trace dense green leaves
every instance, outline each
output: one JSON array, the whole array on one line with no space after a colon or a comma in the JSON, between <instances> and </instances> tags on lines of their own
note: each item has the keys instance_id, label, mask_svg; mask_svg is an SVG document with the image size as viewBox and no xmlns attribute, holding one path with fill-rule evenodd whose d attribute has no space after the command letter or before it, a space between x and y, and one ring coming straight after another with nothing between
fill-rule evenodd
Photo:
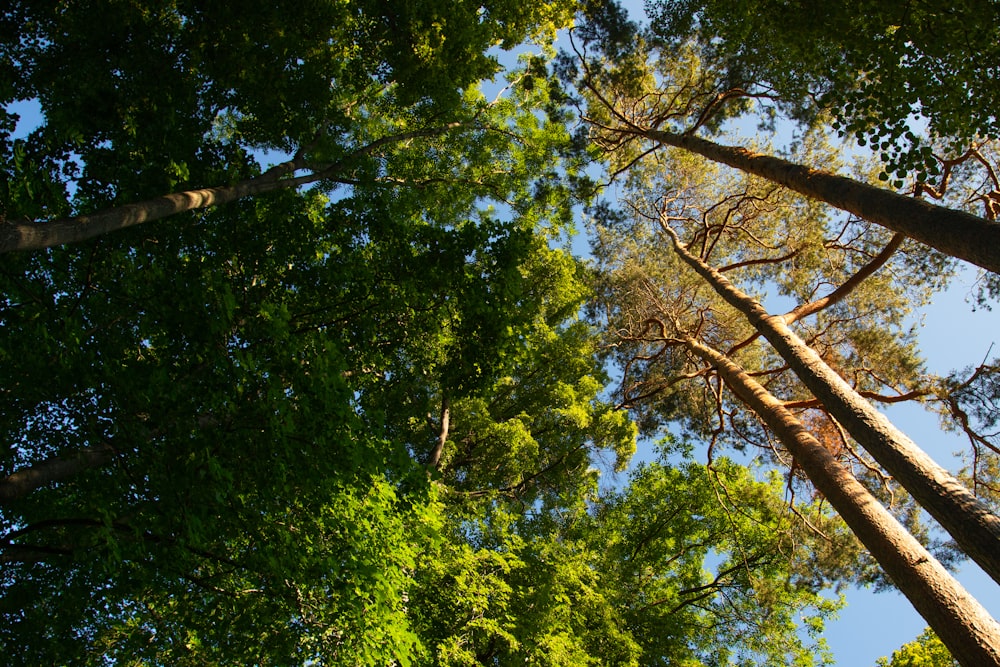
<instances>
[{"instance_id":1,"label":"dense green leaves","mask_svg":"<svg viewBox=\"0 0 1000 667\"><path fill-rule=\"evenodd\" d=\"M257 172L251 150L303 151L310 159L329 162L384 133L383 121L407 109L411 124L434 114L436 126L450 121L449 112L462 106L462 93L501 71L492 47L511 49L532 37L541 45L553 39L555 29L572 19L572 2L535 3L529 12L509 1L440 6L436 3L348 3L324 0L302 4L293 12L263 1L235 9L225 3L158 2L141 4L101 0L64 6L20 1L5 15L3 103L38 99L45 121L22 145L23 159L7 163L5 178L10 193L32 188L34 207L3 200L3 211L8 219L35 219L61 213L69 196L79 212L195 186L220 186ZM66 188L47 202L36 185L44 173Z\"/></svg>"},{"instance_id":2,"label":"dense green leaves","mask_svg":"<svg viewBox=\"0 0 1000 667\"><path fill-rule=\"evenodd\" d=\"M956 155L975 142L998 137L1000 129L995 111L998 103L996 88L989 83L997 74L999 8L988 0L972 0L949 4L947 8L928 2L887 2L874 7L864 2L828 2L819 6L773 2L661 0L649 3L655 35L670 44L681 44L694 36L704 48L706 62L723 70L729 87L763 92L798 118L815 120L824 113L833 114L834 128L881 153L889 177L901 179L916 169L922 181L941 167L932 157L932 147L940 142ZM918 132L923 120L927 125L927 136Z\"/></svg>"},{"instance_id":3,"label":"dense green leaves","mask_svg":"<svg viewBox=\"0 0 1000 667\"><path fill-rule=\"evenodd\" d=\"M145 7L113 3L57 9L18 4L5 63L17 69L7 100L39 96L46 122L9 156L3 211L12 219L35 219L166 192L190 184L223 184L259 171L249 149L303 150L311 162L341 161L335 176L309 192L290 189L92 241L3 261L3 372L10 378L3 406L5 503L1 520L3 651L24 664L132 662L162 664L408 663L425 653L405 604L422 554L441 542L441 523L424 463L427 400L447 394L459 403L508 375L536 324L556 338L582 297L572 261L546 245L567 223L574 192L557 180L575 174L574 153L559 113L535 114L549 92L544 77L491 102L478 93L476 81L498 67L486 49L499 41L512 48L530 33L545 41L567 9L545 4L515 15L499 4L448 12L432 31L417 25L433 14L428 3L389 17L390 8L314 2L301 12L168 3ZM595 401L600 381L581 330L565 375L580 442L631 448L632 432L623 418L606 428L608 409ZM412 132L432 123L455 131ZM409 42L433 37L438 41L416 50Z\"/></svg>"},{"instance_id":4,"label":"dense green leaves","mask_svg":"<svg viewBox=\"0 0 1000 667\"><path fill-rule=\"evenodd\" d=\"M268 161L286 161L283 184L261 194L43 251L6 254L0 262L0 434L0 646L11 664L268 664L811 665L828 663L822 624L839 606L828 586L858 576L857 546L820 498L803 493L793 463L789 480L715 455L709 466L692 462L693 445L664 445L663 456L624 475L640 430L610 398L600 332L580 317L586 299L662 279L659 300L696 308L675 316L700 321L712 342L737 346L752 332L656 248L654 234L610 211L599 254L609 272L596 278L562 246L591 190L591 146L571 125L570 97L549 70L552 39L579 8L574 2L305 2L292 11L269 3L91 1L70 3L15 2L0 20L0 101L40 104L42 124L16 140L10 111L0 119L0 214L30 226L193 188L226 186L261 176ZM889 239L863 221L831 222L824 210L750 179L728 178L681 157L633 164L637 148L615 147L611 169L626 167L635 218L652 215L639 198L666 184L684 196L657 199L710 261L730 263L751 284L802 300L855 274ZM870 367L857 381L871 391L911 381L922 369L899 322L930 285L919 269L942 259L907 246L892 261L893 279L877 277L808 325L842 367ZM716 130L724 115L700 114L726 77L724 67L702 69L694 49L649 67L614 5L587 3L583 41L616 42L616 66L596 74L658 112L657 84L673 85L681 106L661 109L666 125L703 120ZM758 443L783 458L754 419L727 403L723 415L708 383L702 391L672 387L661 405L638 414L651 433L661 420L685 416L692 442ZM652 386L691 362L683 356L644 359L639 339L617 343L619 355ZM793 399L808 398L765 348L747 342L741 356ZM648 292L623 293L607 312L626 321ZM497 53L530 43L536 52L501 70ZM808 160L829 160L829 149L818 140L801 149ZM818 415L813 426L837 446L835 427ZM879 293L880 310L858 305Z\"/></svg>"},{"instance_id":5,"label":"dense green leaves","mask_svg":"<svg viewBox=\"0 0 1000 667\"><path fill-rule=\"evenodd\" d=\"M752 472L721 459L711 469L691 462L676 468L664 459L636 469L622 489L591 497L592 509L579 502L521 513L511 505L495 505L485 514L468 503L450 504L445 513L468 544L429 553L427 566L419 571L423 595L410 597L442 664L602 664L623 665L670 664L697 665L790 664L813 665L829 662L820 635L824 621L840 604L824 593L825 581L816 575L810 555L817 538L787 510L781 479L755 480ZM829 518L819 503L798 509L823 525Z\"/></svg>"},{"instance_id":6,"label":"dense green leaves","mask_svg":"<svg viewBox=\"0 0 1000 667\"><path fill-rule=\"evenodd\" d=\"M791 513L783 499L784 485L777 475L762 482L754 480L751 471L720 458L710 468L692 463L676 468L661 462L642 466L633 474L626 490L602 500L597 507L599 542L605 544L601 568L621 582L614 588L625 610L626 623L644 650L641 664L655 664L660 656L669 656L674 664L822 664L828 660L820 634L824 618L839 606L822 595L824 581L813 578L810 550L816 539ZM799 509L816 521L828 521L818 504Z\"/></svg>"},{"instance_id":7,"label":"dense green leaves","mask_svg":"<svg viewBox=\"0 0 1000 667\"><path fill-rule=\"evenodd\" d=\"M906 644L898 650L894 652L891 658L880 658L876 667L957 667L958 663L950 654L932 630L927 628L913 641Z\"/></svg>"}]
</instances>

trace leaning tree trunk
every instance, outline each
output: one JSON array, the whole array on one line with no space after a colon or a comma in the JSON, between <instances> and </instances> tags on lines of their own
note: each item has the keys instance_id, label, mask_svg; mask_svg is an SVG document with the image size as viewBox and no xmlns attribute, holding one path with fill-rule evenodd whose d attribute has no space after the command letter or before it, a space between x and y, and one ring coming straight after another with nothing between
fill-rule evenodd
<instances>
[{"instance_id":1,"label":"leaning tree trunk","mask_svg":"<svg viewBox=\"0 0 1000 667\"><path fill-rule=\"evenodd\" d=\"M744 314L759 333L767 339L805 385L830 413L950 534L965 553L977 563L1000 584L1000 519L954 477L932 459L857 392L788 327L783 315L772 316L754 299L740 290L719 272L688 251L674 231L667 225L662 227L672 237L674 249L682 259L704 278L726 301Z\"/></svg>"},{"instance_id":2,"label":"leaning tree trunk","mask_svg":"<svg viewBox=\"0 0 1000 667\"><path fill-rule=\"evenodd\" d=\"M64 482L76 476L82 471L107 465L114 459L115 449L106 443L93 447L84 448L74 453L50 458L23 469L17 470L0 479L0 505L11 503L26 496L36 489L55 483Z\"/></svg>"},{"instance_id":3,"label":"leaning tree trunk","mask_svg":"<svg viewBox=\"0 0 1000 667\"><path fill-rule=\"evenodd\" d=\"M788 449L814 485L828 500L894 583L942 640L954 657L965 667L1000 667L1000 626L978 602L942 566L868 491L780 402L728 357L689 336L681 336L687 348L714 367L728 388L764 421Z\"/></svg>"},{"instance_id":4,"label":"leaning tree trunk","mask_svg":"<svg viewBox=\"0 0 1000 667\"><path fill-rule=\"evenodd\" d=\"M1000 225L969 213L936 205L844 177L814 169L775 157L756 153L743 148L720 145L690 134L680 134L659 130L637 128L625 131L664 144L699 154L709 159L761 177L915 239L942 252L967 261L995 273L1000 273Z\"/></svg>"},{"instance_id":5,"label":"leaning tree trunk","mask_svg":"<svg viewBox=\"0 0 1000 667\"><path fill-rule=\"evenodd\" d=\"M196 189L169 194L80 216L44 222L8 222L0 225L0 253L22 250L35 250L83 241L106 233L165 218L181 213L222 205L242 198L280 189L297 187L319 179L316 175L287 179L280 177L297 169L294 161L289 161L258 176L231 185Z\"/></svg>"},{"instance_id":6,"label":"leaning tree trunk","mask_svg":"<svg viewBox=\"0 0 1000 667\"><path fill-rule=\"evenodd\" d=\"M259 176L228 185L173 193L80 216L40 222L0 221L0 254L20 250L34 250L83 241L106 233L165 218L181 213L222 205L243 198L276 190L293 189L335 176L353 159L373 153L383 146L416 138L437 136L461 126L462 122L452 122L445 125L386 136L371 142L351 152L337 163L324 165L301 176L292 176L297 170L310 168L301 154L286 162L275 166Z\"/></svg>"}]
</instances>

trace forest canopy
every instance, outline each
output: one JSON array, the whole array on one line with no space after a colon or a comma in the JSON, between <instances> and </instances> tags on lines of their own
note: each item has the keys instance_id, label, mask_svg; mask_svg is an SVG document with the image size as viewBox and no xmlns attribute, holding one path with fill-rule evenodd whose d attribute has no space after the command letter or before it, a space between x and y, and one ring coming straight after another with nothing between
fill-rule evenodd
<instances>
[{"instance_id":1,"label":"forest canopy","mask_svg":"<svg viewBox=\"0 0 1000 667\"><path fill-rule=\"evenodd\" d=\"M995 8L968 3L940 12L926 2L871 11L840 1L806 17L771 2L650 2L642 26L611 1L478 1L245 3L16 0L0 17L0 425L0 647L11 665L823 665L835 662L822 634L851 584L899 588L930 627L883 664L1000 665L1000 627L947 570L967 557L1000 582L996 361L931 375L908 318L943 289L964 260L981 268L987 306L1000 268L995 93L984 74L998 68ZM950 471L887 421L879 405L919 402L969 441L969 466ZM790 146L770 140L778 124L796 133ZM18 123L24 108L39 109L33 128ZM768 293L794 305L775 312Z\"/></svg>"}]
</instances>

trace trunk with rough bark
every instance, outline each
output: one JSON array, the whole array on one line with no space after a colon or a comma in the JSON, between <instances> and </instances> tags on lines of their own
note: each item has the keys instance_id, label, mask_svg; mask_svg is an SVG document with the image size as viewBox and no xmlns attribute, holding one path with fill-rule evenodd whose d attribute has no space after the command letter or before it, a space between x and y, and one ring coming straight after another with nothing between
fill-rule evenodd
<instances>
[{"instance_id":1,"label":"trunk with rough bark","mask_svg":"<svg viewBox=\"0 0 1000 667\"><path fill-rule=\"evenodd\" d=\"M709 159L766 179L910 237L949 255L962 259L995 273L1000 273L1000 224L965 212L936 205L844 177L790 162L776 157L756 153L743 148L720 145L693 135L654 130L637 129L632 132L651 140L699 154Z\"/></svg>"},{"instance_id":2,"label":"trunk with rough bark","mask_svg":"<svg viewBox=\"0 0 1000 667\"><path fill-rule=\"evenodd\" d=\"M944 568L867 490L780 402L728 357L686 335L683 342L689 350L714 367L728 388L763 420L788 449L816 487L829 501L899 589L938 635L963 667L1000 667L1000 625Z\"/></svg>"},{"instance_id":3,"label":"trunk with rough bark","mask_svg":"<svg viewBox=\"0 0 1000 667\"><path fill-rule=\"evenodd\" d=\"M1000 584L1000 519L953 476L939 465L858 393L787 326L784 316L772 316L754 299L740 290L719 272L689 252L670 227L663 227L672 237L674 248L680 257L710 284L721 297L744 314L759 333L765 337L788 364L803 383L852 437L874 457L955 540L959 547Z\"/></svg>"}]
</instances>

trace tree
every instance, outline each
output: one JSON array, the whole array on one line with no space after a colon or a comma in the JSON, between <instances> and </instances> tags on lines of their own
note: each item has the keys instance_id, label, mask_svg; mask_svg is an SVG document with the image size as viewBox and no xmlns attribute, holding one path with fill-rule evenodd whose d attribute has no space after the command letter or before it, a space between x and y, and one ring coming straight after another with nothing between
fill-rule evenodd
<instances>
[{"instance_id":1,"label":"tree","mask_svg":"<svg viewBox=\"0 0 1000 667\"><path fill-rule=\"evenodd\" d=\"M435 90L429 73L400 84L374 51L382 6L354 15L355 6L317 4L316 24L290 13L228 14L227 8L77 6L62 12L21 4L16 66L25 68L18 95L41 94L47 122L10 157L4 213L11 218L42 218L139 200L188 184L254 179L259 170L249 148L306 149L312 161L351 163L310 190L291 187L68 246L7 256L2 265L4 342L0 365L14 379L5 391L0 426L3 430L0 607L4 652L23 664L140 661L147 664L409 663L423 655L424 644L407 612L420 557L442 541L435 487L428 481L425 401L400 402L400 396L444 397L462 407L493 385L540 326L553 339L571 304L579 295L571 262L547 245L567 223L573 201L574 149L546 78L524 76L496 100L484 99L470 73L493 62L481 53L446 68L433 48L415 70L460 77L462 90ZM587 346L567 342L564 383L576 438L626 450L631 432L628 422L594 400L599 379L571 376ZM74 83L92 77L100 109L78 109L71 93L45 87L65 74L51 67L77 41L83 42ZM475 44L521 33L496 4L490 20L478 17ZM118 39L147 48L133 62L106 61ZM440 117L476 119L460 133L422 131ZM385 58L410 37L393 15ZM589 449L583 447L566 478L586 472ZM310 43L299 31L345 30ZM282 89L300 75L308 80L295 96ZM543 421L546 407L527 403L521 409ZM59 171L79 159L79 179ZM211 22L227 27L211 42ZM461 34L442 34L460 46Z\"/></svg>"},{"instance_id":2,"label":"tree","mask_svg":"<svg viewBox=\"0 0 1000 667\"><path fill-rule=\"evenodd\" d=\"M854 135L862 146L868 144L880 151L888 172L902 178L916 168L924 181L940 167L931 157L933 144L944 141L952 152L961 153L971 144L1000 136L1000 128L994 111L999 101L996 90L986 84L981 73L995 71L1000 59L998 21L1000 10L993 3L977 0L954 3L945 8L928 3L887 3L875 8L853 2L832 2L816 8L768 2L661 0L647 4L654 35L672 49L694 37L701 46L705 65L718 69L732 88L765 88L775 103L795 117L814 121L823 113L831 114L840 133ZM927 137L914 128L914 117L927 121Z\"/></svg>"},{"instance_id":3,"label":"tree","mask_svg":"<svg viewBox=\"0 0 1000 667\"><path fill-rule=\"evenodd\" d=\"M600 568L617 584L610 586L625 623L642 648L641 664L652 664L665 657L673 664L825 664L822 622L840 603L824 598L823 589L838 575L824 566L825 541L794 516L784 499L784 483L778 474L755 479L760 472L720 457L708 466L689 461L671 464L685 448L661 442L659 461L643 464L631 473L628 486L599 500L594 514L596 525L584 524L594 534L593 547L600 556ZM819 501L802 502L794 510L827 530L830 541L851 539Z\"/></svg>"},{"instance_id":4,"label":"tree","mask_svg":"<svg viewBox=\"0 0 1000 667\"><path fill-rule=\"evenodd\" d=\"M668 61L666 55L639 50L615 63L610 73L587 61L584 53L578 55L583 69L581 80L597 142L607 150L622 152L615 162L626 169L645 154L656 150L656 145L634 145L637 137L690 151L785 186L818 200L836 204L862 218L926 242L928 237L909 228L888 223L877 208L846 204L848 198L859 204L867 195L899 200L899 210L924 206L923 202L884 191L852 179L819 173L787 161L759 155L750 150L725 147L696 137L691 132L712 119L727 96L746 97L748 93L718 90L717 74L700 63L701 50L693 46L679 61ZM702 275L763 334L837 421L889 471L956 539L965 551L1000 582L1000 564L993 559L1000 536L1000 520L948 473L935 464L856 393L838 374L789 331L784 317L772 316L705 266ZM955 226L939 227L938 242L962 237ZM678 126L686 122L694 123L688 132L661 130L661 126ZM995 224L979 218L981 231L992 233L1000 230ZM963 242L969 249L984 237L970 233ZM967 215L937 207L942 215ZM908 220L920 220L920 214L914 210ZM677 239L673 237L675 247L687 258Z\"/></svg>"},{"instance_id":5,"label":"tree","mask_svg":"<svg viewBox=\"0 0 1000 667\"><path fill-rule=\"evenodd\" d=\"M3 112L4 186L0 212L8 224L4 248L38 247L72 240L151 218L149 199L160 203L160 216L276 187L294 188L322 178L356 179L357 157L368 155L391 135L401 142L427 131L440 132L466 115L461 92L499 72L497 58L485 52L498 44L508 50L530 38L546 44L572 16L573 2L538 3L529 10L505 0L458 7L427 2L392 8L376 3L315 2L293 14L262 1L236 10L220 6L170 0L136 8L100 0L62 9L43 2L17 2L6 15L3 106L18 100L38 100L45 122L25 140L10 141L14 118ZM45 227L47 221L126 205L133 214L127 219L65 221L59 234ZM292 160L262 177L252 151L275 151ZM304 169L311 174L297 182L292 175Z\"/></svg>"},{"instance_id":6,"label":"tree","mask_svg":"<svg viewBox=\"0 0 1000 667\"><path fill-rule=\"evenodd\" d=\"M954 477L930 458L860 395L814 351L789 329L781 316L773 317L755 300L736 288L721 274L691 255L675 233L671 236L676 252L707 280L719 294L747 316L756 329L770 342L814 395L861 445L875 457L956 540L965 553L984 568L994 580L1000 582L1000 560L996 559L995 546L1000 540L1000 519Z\"/></svg>"},{"instance_id":7,"label":"tree","mask_svg":"<svg viewBox=\"0 0 1000 667\"><path fill-rule=\"evenodd\" d=\"M561 69L563 78L575 80L587 102L585 114L597 144L605 150L623 150L635 155L662 145L676 147L764 178L922 242L945 253L970 262L994 273L1000 272L1000 255L994 253L1000 234L1000 227L990 220L959 210L939 206L817 168L744 148L722 145L695 134L700 129L717 130L725 120L747 110L750 100L771 98L769 90L745 89L733 84L701 45L677 36L684 44L667 48L654 36L648 41L638 36L627 41L628 47L620 45L628 33L613 17L599 16L591 27L580 32L584 42L573 57L565 56ZM676 67L679 58L690 63Z\"/></svg>"},{"instance_id":8,"label":"tree","mask_svg":"<svg viewBox=\"0 0 1000 667\"><path fill-rule=\"evenodd\" d=\"M900 590L935 630L948 637L947 647L963 666L1000 664L1000 649L995 642L1000 625L989 614L867 491L846 469L839 465L827 449L813 437L771 396L736 365L716 352L688 338L688 346L705 361L715 364L726 385L754 410L790 449L816 488L826 497Z\"/></svg>"},{"instance_id":9,"label":"tree","mask_svg":"<svg viewBox=\"0 0 1000 667\"><path fill-rule=\"evenodd\" d=\"M692 463L677 467L668 463L666 446L660 461L634 470L623 488L598 494L593 474L587 489L529 511L502 492L492 497L444 496L444 513L457 536L439 551L428 552L426 569L420 570L421 594L411 594L415 613L436 648L434 656L441 664L636 664L737 665L753 660L774 664L827 664L819 635L823 622L840 604L823 597L828 578L812 568L813 547L817 539L787 514L779 478L759 481L747 470L720 458L714 470ZM829 517L815 504L802 504L799 509L820 523Z\"/></svg>"},{"instance_id":10,"label":"tree","mask_svg":"<svg viewBox=\"0 0 1000 667\"><path fill-rule=\"evenodd\" d=\"M561 306L574 298L572 265L522 218L503 221L477 206L478 195L444 185L396 192L373 189L334 203L292 193L214 212L197 226L155 241L106 237L85 253L74 247L47 258L32 275L8 275L9 341L4 367L23 376L5 407L4 429L18 448L9 452L5 472L31 470L36 462L107 442L113 459L23 494L3 508L5 644L27 663L138 658L154 664L217 661L273 663L289 659L375 663L416 659L423 645L408 621L405 602L420 555L438 540L432 491L426 481L423 403L396 404L400 394L450 394L458 406L507 368L554 298ZM572 435L630 444L628 423L588 405L600 382L571 376L583 395L565 408L581 419ZM566 345L566 372L580 368L585 346ZM489 166L495 167L502 153L488 145ZM530 415L549 406L527 404L520 409ZM587 463L586 449L573 464Z\"/></svg>"},{"instance_id":11,"label":"tree","mask_svg":"<svg viewBox=\"0 0 1000 667\"><path fill-rule=\"evenodd\" d=\"M943 644L930 628L927 628L913 641L905 645L893 653L891 659L880 658L877 663L877 667L956 667L959 663L952 658Z\"/></svg>"},{"instance_id":12,"label":"tree","mask_svg":"<svg viewBox=\"0 0 1000 667\"><path fill-rule=\"evenodd\" d=\"M689 155L658 152L639 159L621 158L629 165L622 191L626 213L598 210L606 224L595 252L608 276L601 278L600 312L607 320L608 344L623 370L621 400L639 413L640 423L655 430L663 420L678 418L712 443L708 459L724 441L742 447L753 443L783 459L768 435L759 433L754 420L762 420L791 456L790 486L802 471L840 513L900 589L913 586L907 596L922 613L956 625L949 632L989 616L965 593L972 617L945 621L939 615L949 604L945 598L928 605L927 592L938 578L951 578L941 569L915 577L900 554L918 546L838 461L856 456L839 417L814 389L790 381L788 350L775 345L774 353L756 343L759 325L741 299L729 298L736 287L707 261L717 263L728 276L738 276L748 284L808 300L777 319L805 326L813 355L828 360L861 391L878 400L894 401L877 390L891 387L901 401L921 395L922 391L908 392L905 385L919 382L920 371L905 333L892 334L901 323L909 294L919 295L923 276L920 248L909 246L903 255L899 238L887 238L865 221L828 219L822 208L752 178L717 172ZM750 417L724 397L726 388L750 408ZM962 657L970 665L997 650L987 647L985 655ZM986 648L992 639L965 639ZM868 468L874 482L881 483L876 468ZM786 396L783 402L772 396L778 390ZM892 276L878 274L892 266ZM790 410L805 414L798 420ZM958 642L949 645L958 655Z\"/></svg>"}]
</instances>

